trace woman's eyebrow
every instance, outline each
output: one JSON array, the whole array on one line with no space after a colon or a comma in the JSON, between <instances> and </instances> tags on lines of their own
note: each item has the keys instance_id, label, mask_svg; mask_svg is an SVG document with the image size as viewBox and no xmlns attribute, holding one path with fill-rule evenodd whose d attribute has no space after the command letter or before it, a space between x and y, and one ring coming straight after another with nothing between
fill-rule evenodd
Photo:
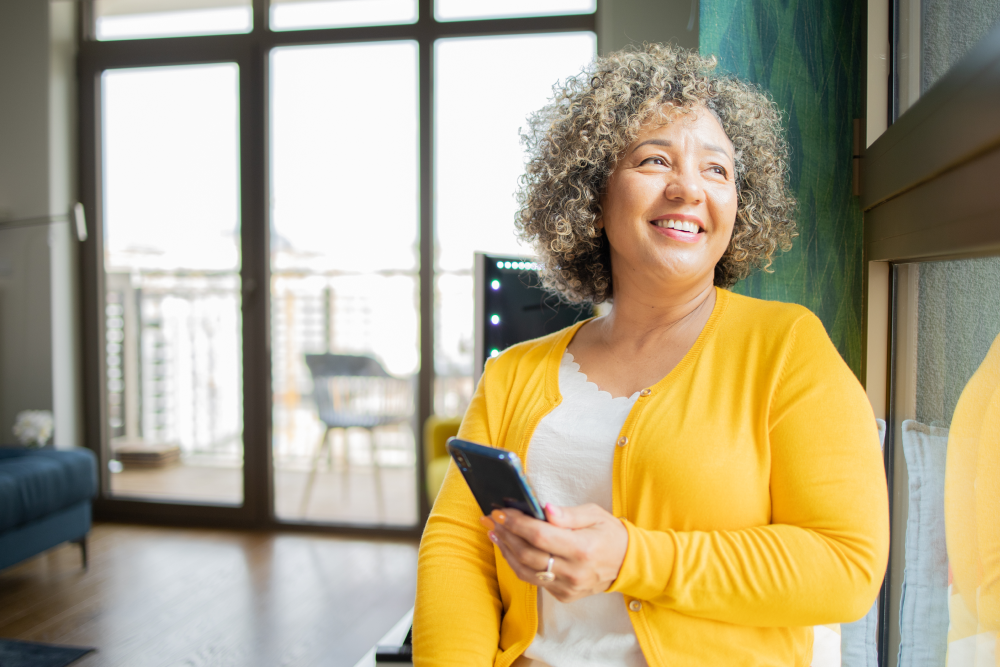
<instances>
[{"instance_id":1,"label":"woman's eyebrow","mask_svg":"<svg viewBox=\"0 0 1000 667\"><path fill-rule=\"evenodd\" d=\"M723 148L717 145L708 143L702 143L702 148L706 150L719 153L723 155L731 160L733 159L729 151L727 151Z\"/></svg>"},{"instance_id":2,"label":"woman's eyebrow","mask_svg":"<svg viewBox=\"0 0 1000 667\"><path fill-rule=\"evenodd\" d=\"M641 147L649 144L667 147L673 146L672 142L668 140L660 139L649 139L636 145L630 153L633 153Z\"/></svg>"},{"instance_id":3,"label":"woman's eyebrow","mask_svg":"<svg viewBox=\"0 0 1000 667\"><path fill-rule=\"evenodd\" d=\"M644 145L654 145L666 147L672 147L673 143L669 140L652 138L642 142L636 145L630 153L633 153ZM731 160L733 159L729 151L726 151L724 148L714 144L708 143L702 143L702 148L709 151L720 153Z\"/></svg>"}]
</instances>

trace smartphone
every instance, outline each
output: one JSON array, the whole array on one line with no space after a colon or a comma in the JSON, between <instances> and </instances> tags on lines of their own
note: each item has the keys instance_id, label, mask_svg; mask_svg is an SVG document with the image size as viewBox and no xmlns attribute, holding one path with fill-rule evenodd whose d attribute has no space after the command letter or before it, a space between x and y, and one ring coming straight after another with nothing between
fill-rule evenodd
<instances>
[{"instance_id":1,"label":"smartphone","mask_svg":"<svg viewBox=\"0 0 1000 667\"><path fill-rule=\"evenodd\" d=\"M518 456L514 453L504 449L489 447L452 437L447 442L447 449L468 484L484 515L488 515L495 509L513 508L539 520L546 520L542 507L530 486L523 472Z\"/></svg>"}]
</instances>

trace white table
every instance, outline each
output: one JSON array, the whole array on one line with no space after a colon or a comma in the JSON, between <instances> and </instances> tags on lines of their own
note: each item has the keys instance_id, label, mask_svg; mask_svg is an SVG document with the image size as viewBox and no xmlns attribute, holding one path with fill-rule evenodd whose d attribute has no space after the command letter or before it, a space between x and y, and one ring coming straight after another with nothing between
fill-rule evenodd
<instances>
[{"instance_id":1,"label":"white table","mask_svg":"<svg viewBox=\"0 0 1000 667\"><path fill-rule=\"evenodd\" d=\"M398 646L402 644L412 623L413 609L411 608L377 643L377 645L389 645ZM375 654L376 648L372 647L354 667L376 667ZM403 667L412 666L412 663L391 663Z\"/></svg>"}]
</instances>

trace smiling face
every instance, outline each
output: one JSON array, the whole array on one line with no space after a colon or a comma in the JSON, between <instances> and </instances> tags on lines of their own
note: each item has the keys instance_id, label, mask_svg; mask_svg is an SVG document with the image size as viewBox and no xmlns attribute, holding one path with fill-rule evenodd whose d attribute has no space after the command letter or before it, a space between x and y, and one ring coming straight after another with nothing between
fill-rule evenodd
<instances>
[{"instance_id":1,"label":"smiling face","mask_svg":"<svg viewBox=\"0 0 1000 667\"><path fill-rule=\"evenodd\" d=\"M601 201L603 214L599 225L605 229L609 242L616 297L623 282L639 279L646 288L656 290L659 284L688 288L710 287L713 283L715 266L729 245L737 212L737 197L732 144L714 115L706 108L696 108L687 113L668 109L645 124L616 167Z\"/></svg>"}]
</instances>

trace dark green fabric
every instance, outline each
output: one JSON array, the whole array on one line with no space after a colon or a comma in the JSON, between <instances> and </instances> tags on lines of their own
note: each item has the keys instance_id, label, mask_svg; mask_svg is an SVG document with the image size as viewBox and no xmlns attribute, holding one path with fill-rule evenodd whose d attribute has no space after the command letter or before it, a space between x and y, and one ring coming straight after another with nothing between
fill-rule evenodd
<instances>
[{"instance_id":1,"label":"dark green fabric","mask_svg":"<svg viewBox=\"0 0 1000 667\"><path fill-rule=\"evenodd\" d=\"M858 200L853 195L852 144L854 118L862 118L862 78L865 50L865 7L859 0L700 0L700 53L717 56L721 69L757 84L770 93L784 114L791 148L791 186L799 203L797 218L799 234L792 250L779 256L772 267L774 274L758 273L734 287L735 292L765 299L796 303L806 306L820 317L838 350L858 377L862 366L862 218Z\"/></svg>"}]
</instances>

